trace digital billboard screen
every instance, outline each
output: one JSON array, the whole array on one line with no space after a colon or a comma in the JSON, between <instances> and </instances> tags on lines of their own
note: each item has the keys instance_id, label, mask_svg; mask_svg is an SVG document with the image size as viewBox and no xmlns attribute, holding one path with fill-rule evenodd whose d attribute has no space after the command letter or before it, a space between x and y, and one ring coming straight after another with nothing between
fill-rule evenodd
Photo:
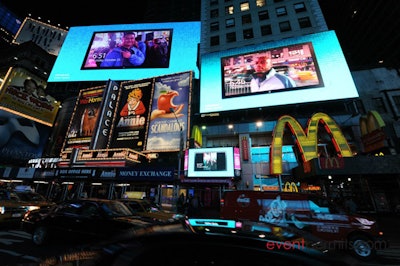
<instances>
[{"instance_id":1,"label":"digital billboard screen","mask_svg":"<svg viewBox=\"0 0 400 266\"><path fill-rule=\"evenodd\" d=\"M358 97L358 93L334 30L318 33L280 40L273 42L266 42L258 45L248 46L202 55L201 67L202 71L200 82L200 113L206 113L302 103L321 101L325 101Z\"/></svg>"},{"instance_id":2,"label":"digital billboard screen","mask_svg":"<svg viewBox=\"0 0 400 266\"><path fill-rule=\"evenodd\" d=\"M225 171L226 169L226 154L222 152L205 152L201 153L196 153L195 157L195 161L194 170L197 171Z\"/></svg>"},{"instance_id":3,"label":"digital billboard screen","mask_svg":"<svg viewBox=\"0 0 400 266\"><path fill-rule=\"evenodd\" d=\"M95 32L90 43L89 48L86 53L86 56L81 69L95 69L104 68L113 69L136 68L168 68L169 64L172 36L172 29L160 30L149 30L143 31L132 29L133 30L117 31Z\"/></svg>"},{"instance_id":4,"label":"digital billboard screen","mask_svg":"<svg viewBox=\"0 0 400 266\"><path fill-rule=\"evenodd\" d=\"M172 22L168 23L129 24L109 25L83 26L70 28L49 77L48 82L100 81L114 80L118 81L137 80L188 71L193 71L195 79L199 77L197 65L198 55L198 46L200 42L200 22ZM125 40L124 35L130 33Z\"/></svg>"},{"instance_id":5,"label":"digital billboard screen","mask_svg":"<svg viewBox=\"0 0 400 266\"><path fill-rule=\"evenodd\" d=\"M187 173L188 178L195 177L202 177L206 178L215 177L235 177L234 156L234 151L233 147L217 147L215 148L207 148L189 149L187 166L188 174Z\"/></svg>"},{"instance_id":6,"label":"digital billboard screen","mask_svg":"<svg viewBox=\"0 0 400 266\"><path fill-rule=\"evenodd\" d=\"M296 90L300 88L304 88L323 87L323 82L311 42L285 46L268 50L263 50L253 53L240 54L221 58L221 70L223 74L222 83L222 98L237 97L259 93L268 93L292 90Z\"/></svg>"}]
</instances>

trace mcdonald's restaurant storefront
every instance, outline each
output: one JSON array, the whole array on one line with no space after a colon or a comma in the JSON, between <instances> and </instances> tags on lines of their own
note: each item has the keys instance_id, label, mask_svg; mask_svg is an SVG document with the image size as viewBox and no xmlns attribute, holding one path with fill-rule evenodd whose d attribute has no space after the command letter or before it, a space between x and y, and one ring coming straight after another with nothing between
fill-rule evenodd
<instances>
[{"instance_id":1,"label":"mcdonald's restaurant storefront","mask_svg":"<svg viewBox=\"0 0 400 266\"><path fill-rule=\"evenodd\" d=\"M315 158L293 169L293 173L303 189L319 187L322 193L338 201L344 201L348 198L352 198L357 205L357 211L361 213L391 213L400 211L400 156L396 155L390 155L386 156L364 156L337 158Z\"/></svg>"}]
</instances>

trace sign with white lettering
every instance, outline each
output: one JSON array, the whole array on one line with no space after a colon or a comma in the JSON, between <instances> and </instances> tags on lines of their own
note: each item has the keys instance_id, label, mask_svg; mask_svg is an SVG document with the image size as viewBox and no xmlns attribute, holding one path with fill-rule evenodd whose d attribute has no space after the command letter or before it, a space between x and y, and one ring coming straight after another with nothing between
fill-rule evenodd
<instances>
[{"instance_id":1,"label":"sign with white lettering","mask_svg":"<svg viewBox=\"0 0 400 266\"><path fill-rule=\"evenodd\" d=\"M148 168L117 168L117 175L120 180L126 179L127 180L131 180L156 181L173 181L174 177L174 168L158 168L154 169Z\"/></svg>"}]
</instances>

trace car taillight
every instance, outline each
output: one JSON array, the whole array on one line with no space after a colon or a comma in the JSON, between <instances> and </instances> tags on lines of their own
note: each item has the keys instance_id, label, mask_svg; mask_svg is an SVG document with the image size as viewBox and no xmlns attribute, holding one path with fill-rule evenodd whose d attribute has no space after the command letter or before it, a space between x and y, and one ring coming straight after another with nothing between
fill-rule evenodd
<instances>
[{"instance_id":1,"label":"car taillight","mask_svg":"<svg viewBox=\"0 0 400 266\"><path fill-rule=\"evenodd\" d=\"M223 207L224 205L224 199L220 199L220 206Z\"/></svg>"}]
</instances>

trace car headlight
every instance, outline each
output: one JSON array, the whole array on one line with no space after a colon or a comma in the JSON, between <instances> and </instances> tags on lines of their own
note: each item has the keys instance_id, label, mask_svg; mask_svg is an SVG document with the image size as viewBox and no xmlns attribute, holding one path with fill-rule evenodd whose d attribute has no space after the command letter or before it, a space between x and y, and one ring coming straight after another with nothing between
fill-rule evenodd
<instances>
[{"instance_id":1,"label":"car headlight","mask_svg":"<svg viewBox=\"0 0 400 266\"><path fill-rule=\"evenodd\" d=\"M36 210L41 208L38 206L24 206L27 211L31 211Z\"/></svg>"},{"instance_id":2,"label":"car headlight","mask_svg":"<svg viewBox=\"0 0 400 266\"><path fill-rule=\"evenodd\" d=\"M365 218L358 217L354 218L360 223L364 225L370 226L374 224L376 222Z\"/></svg>"},{"instance_id":3,"label":"car headlight","mask_svg":"<svg viewBox=\"0 0 400 266\"><path fill-rule=\"evenodd\" d=\"M4 214L5 212L5 207L4 206L0 206L0 214Z\"/></svg>"}]
</instances>

